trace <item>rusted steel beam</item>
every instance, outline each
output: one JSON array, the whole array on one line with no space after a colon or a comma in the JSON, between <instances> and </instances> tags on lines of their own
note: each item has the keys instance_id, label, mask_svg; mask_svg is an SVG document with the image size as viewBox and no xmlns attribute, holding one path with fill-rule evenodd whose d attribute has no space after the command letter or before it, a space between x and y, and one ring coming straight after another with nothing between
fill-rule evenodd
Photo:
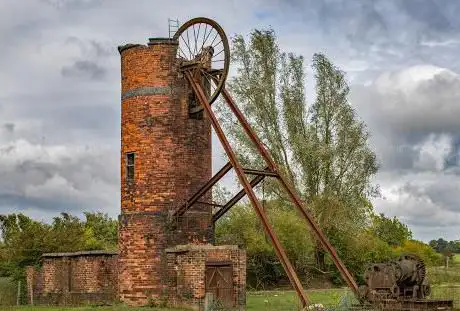
<instances>
[{"instance_id":1,"label":"rusted steel beam","mask_svg":"<svg viewBox=\"0 0 460 311\"><path fill-rule=\"evenodd\" d=\"M279 175L275 172L274 172L267 170L262 171L262 170L251 169L243 168L244 173L252 175L261 175L274 177L278 177Z\"/></svg>"},{"instance_id":2,"label":"rusted steel beam","mask_svg":"<svg viewBox=\"0 0 460 311\"><path fill-rule=\"evenodd\" d=\"M292 285L296 291L304 307L308 305L308 300L301 283L294 270L292 265L271 226L261 204L258 200L246 176L221 127L208 102L204 92L199 83L193 80L192 74L186 70L185 75L193 88L195 93L203 106L221 143L222 144L237 175L239 180L242 185L263 225L265 230L271 241L274 247L278 257L284 268Z\"/></svg>"},{"instance_id":3,"label":"rusted steel beam","mask_svg":"<svg viewBox=\"0 0 460 311\"><path fill-rule=\"evenodd\" d=\"M220 209L215 213L213 215L212 220L214 223L218 220L232 208L238 201L244 197L246 193L244 189L240 191L233 197ZM256 187L265 177L264 175L259 175L255 177L255 178L251 180L250 184L252 188Z\"/></svg>"},{"instance_id":4,"label":"rusted steel beam","mask_svg":"<svg viewBox=\"0 0 460 311\"><path fill-rule=\"evenodd\" d=\"M232 169L232 164L229 162L221 168L215 175L188 200L181 206L175 211L172 213L172 217L179 217L181 216L192 206L213 186L228 172Z\"/></svg>"},{"instance_id":5,"label":"rusted steel beam","mask_svg":"<svg viewBox=\"0 0 460 311\"><path fill-rule=\"evenodd\" d=\"M327 238L317 222L315 221L313 216L303 207L301 199L293 188L284 178L280 176L279 180L286 191L290 196L292 201L306 221L307 221L312 229L313 230L325 249L329 252L337 268L348 285L352 290L357 297L359 296L358 286L353 277L341 260L338 255L335 249Z\"/></svg>"},{"instance_id":6,"label":"rusted steel beam","mask_svg":"<svg viewBox=\"0 0 460 311\"><path fill-rule=\"evenodd\" d=\"M202 201L198 201L195 203L211 206L215 207L219 207L221 208L225 206L221 204L211 203Z\"/></svg>"},{"instance_id":7,"label":"rusted steel beam","mask_svg":"<svg viewBox=\"0 0 460 311\"><path fill-rule=\"evenodd\" d=\"M310 213L302 206L302 201L293 188L280 173L276 164L269 153L265 148L247 121L243 114L236 105L226 88L222 88L222 92L223 96L231 110L236 116L251 140L259 151L269 167L273 172L277 172L279 176L278 178L294 204L300 213L310 226L320 241L322 245L331 256L334 263L348 285L359 298L358 287L353 277L338 256L336 251Z\"/></svg>"}]
</instances>

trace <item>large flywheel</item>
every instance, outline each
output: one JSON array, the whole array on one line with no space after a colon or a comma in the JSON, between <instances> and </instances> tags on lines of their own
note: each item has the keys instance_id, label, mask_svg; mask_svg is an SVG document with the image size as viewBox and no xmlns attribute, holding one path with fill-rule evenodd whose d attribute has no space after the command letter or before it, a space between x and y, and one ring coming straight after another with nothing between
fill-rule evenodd
<instances>
[{"instance_id":1,"label":"large flywheel","mask_svg":"<svg viewBox=\"0 0 460 311\"><path fill-rule=\"evenodd\" d=\"M211 104L216 100L224 86L228 74L230 59L230 51L227 37L221 26L217 23L209 18L200 17L192 19L185 23L178 29L173 38L178 41L178 45L177 57L181 62L181 70L191 72L194 78L201 86L205 91L208 103ZM201 104L192 111L194 113L204 110Z\"/></svg>"}]
</instances>

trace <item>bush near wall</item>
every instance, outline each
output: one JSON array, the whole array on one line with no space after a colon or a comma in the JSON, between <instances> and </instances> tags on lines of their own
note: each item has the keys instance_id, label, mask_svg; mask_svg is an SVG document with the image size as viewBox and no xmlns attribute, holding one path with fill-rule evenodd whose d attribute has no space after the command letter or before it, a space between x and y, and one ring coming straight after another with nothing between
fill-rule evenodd
<instances>
[{"instance_id":1,"label":"bush near wall","mask_svg":"<svg viewBox=\"0 0 460 311\"><path fill-rule=\"evenodd\" d=\"M13 283L11 279L4 277L0 277L0 305L2 306L11 305L15 305L16 303L16 299L17 289L15 285L15 283Z\"/></svg>"}]
</instances>

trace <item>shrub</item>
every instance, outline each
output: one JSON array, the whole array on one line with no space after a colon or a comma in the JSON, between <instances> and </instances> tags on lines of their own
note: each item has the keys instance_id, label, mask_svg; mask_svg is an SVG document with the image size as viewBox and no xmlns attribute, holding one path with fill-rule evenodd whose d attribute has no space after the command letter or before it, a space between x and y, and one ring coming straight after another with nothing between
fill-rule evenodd
<instances>
[{"instance_id":1,"label":"shrub","mask_svg":"<svg viewBox=\"0 0 460 311\"><path fill-rule=\"evenodd\" d=\"M396 248L396 252L399 254L410 253L414 254L420 257L424 261L425 265L429 266L433 266L442 264L442 256L434 251L432 247L420 241L414 240L405 241L401 247Z\"/></svg>"}]
</instances>

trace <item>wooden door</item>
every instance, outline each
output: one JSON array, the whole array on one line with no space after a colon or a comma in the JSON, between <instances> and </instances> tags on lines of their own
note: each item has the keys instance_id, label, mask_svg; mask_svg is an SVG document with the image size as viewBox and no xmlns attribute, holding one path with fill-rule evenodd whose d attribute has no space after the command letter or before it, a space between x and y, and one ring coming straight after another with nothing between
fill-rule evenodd
<instances>
[{"instance_id":1,"label":"wooden door","mask_svg":"<svg viewBox=\"0 0 460 311\"><path fill-rule=\"evenodd\" d=\"M214 300L219 300L222 305L228 308L232 308L235 307L234 297L233 292L233 273L231 264L206 264L206 273L205 277L206 291L212 293L214 297Z\"/></svg>"}]
</instances>

